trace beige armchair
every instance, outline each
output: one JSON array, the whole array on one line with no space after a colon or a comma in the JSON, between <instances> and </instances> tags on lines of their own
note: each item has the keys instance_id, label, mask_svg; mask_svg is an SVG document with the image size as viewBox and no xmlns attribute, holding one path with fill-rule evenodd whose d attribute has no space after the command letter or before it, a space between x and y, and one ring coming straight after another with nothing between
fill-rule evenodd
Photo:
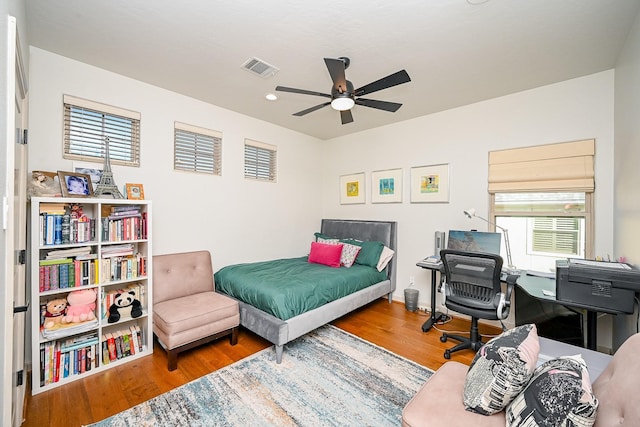
<instances>
[{"instance_id":1,"label":"beige armchair","mask_svg":"<svg viewBox=\"0 0 640 427\"><path fill-rule=\"evenodd\" d=\"M239 310L238 301L215 292L211 256L207 250L191 252L160 255L153 256L153 331L159 342L168 353L168 371L176 370L178 353L230 334L230 345L236 345L239 326Z\"/></svg>"}]
</instances>

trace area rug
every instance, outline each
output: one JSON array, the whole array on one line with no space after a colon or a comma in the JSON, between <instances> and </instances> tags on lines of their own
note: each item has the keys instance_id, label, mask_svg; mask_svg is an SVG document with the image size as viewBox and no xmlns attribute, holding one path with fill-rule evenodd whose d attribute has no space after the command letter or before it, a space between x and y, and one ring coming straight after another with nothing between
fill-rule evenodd
<instances>
[{"instance_id":1,"label":"area rug","mask_svg":"<svg viewBox=\"0 0 640 427\"><path fill-rule=\"evenodd\" d=\"M274 347L269 348L97 423L91 426L343 426L400 426L402 409L433 373L428 369L328 324L286 345L282 363L276 364Z\"/></svg>"}]
</instances>

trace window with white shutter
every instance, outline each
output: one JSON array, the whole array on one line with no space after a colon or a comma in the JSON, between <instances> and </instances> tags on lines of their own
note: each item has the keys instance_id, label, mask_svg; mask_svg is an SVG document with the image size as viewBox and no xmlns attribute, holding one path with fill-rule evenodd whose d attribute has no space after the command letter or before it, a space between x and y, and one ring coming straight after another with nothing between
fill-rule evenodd
<instances>
[{"instance_id":1,"label":"window with white shutter","mask_svg":"<svg viewBox=\"0 0 640 427\"><path fill-rule=\"evenodd\" d=\"M245 178L250 179L271 182L277 182L277 151L275 146L247 139L245 139L244 153L245 167Z\"/></svg>"},{"instance_id":2,"label":"window with white shutter","mask_svg":"<svg viewBox=\"0 0 640 427\"><path fill-rule=\"evenodd\" d=\"M63 96L64 121L64 150L63 157L67 159L95 161L105 158L105 141L108 136L111 163L129 166L140 167L140 113L67 95Z\"/></svg>"},{"instance_id":3,"label":"window with white shutter","mask_svg":"<svg viewBox=\"0 0 640 427\"><path fill-rule=\"evenodd\" d=\"M216 131L198 127L182 123L175 122L174 131L174 169L184 171L216 175L221 175L221 155L222 133Z\"/></svg>"}]
</instances>

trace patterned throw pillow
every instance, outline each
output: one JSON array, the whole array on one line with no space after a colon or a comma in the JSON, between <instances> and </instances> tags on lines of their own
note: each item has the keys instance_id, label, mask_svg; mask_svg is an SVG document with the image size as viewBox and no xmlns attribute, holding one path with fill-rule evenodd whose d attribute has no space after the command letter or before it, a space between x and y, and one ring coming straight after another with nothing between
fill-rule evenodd
<instances>
[{"instance_id":1,"label":"patterned throw pillow","mask_svg":"<svg viewBox=\"0 0 640 427\"><path fill-rule=\"evenodd\" d=\"M506 410L507 426L577 426L586 427L591 426L595 423L598 401L592 391L586 364L580 355L562 357L548 361L537 368L525 390L513 400Z\"/></svg>"},{"instance_id":2,"label":"patterned throw pillow","mask_svg":"<svg viewBox=\"0 0 640 427\"><path fill-rule=\"evenodd\" d=\"M346 243L343 243L343 248L341 258L341 264L348 268L352 266L355 261L358 254L361 249L359 246L354 245Z\"/></svg>"},{"instance_id":3,"label":"patterned throw pillow","mask_svg":"<svg viewBox=\"0 0 640 427\"><path fill-rule=\"evenodd\" d=\"M467 410L485 415L490 415L501 411L525 388L535 369L539 352L539 340L535 324L527 324L508 330L486 343L475 356L471 364L466 377L463 394L463 402Z\"/></svg>"},{"instance_id":4,"label":"patterned throw pillow","mask_svg":"<svg viewBox=\"0 0 640 427\"><path fill-rule=\"evenodd\" d=\"M346 243L341 243L340 239L326 238L317 236L317 242L326 244L335 245L343 244L343 247L340 260L340 264L348 268L352 266L361 248L358 246Z\"/></svg>"}]
</instances>

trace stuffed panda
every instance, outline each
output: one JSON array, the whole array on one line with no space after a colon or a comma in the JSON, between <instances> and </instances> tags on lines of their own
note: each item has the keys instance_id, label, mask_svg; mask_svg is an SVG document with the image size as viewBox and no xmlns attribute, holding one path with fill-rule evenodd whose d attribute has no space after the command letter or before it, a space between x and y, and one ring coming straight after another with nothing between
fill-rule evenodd
<instances>
[{"instance_id":1,"label":"stuffed panda","mask_svg":"<svg viewBox=\"0 0 640 427\"><path fill-rule=\"evenodd\" d=\"M142 309L141 302L135 298L135 291L129 291L127 292L121 292L116 294L113 304L110 306L109 311L108 323L114 323L119 321L121 316L129 316L132 318L136 318L142 316Z\"/></svg>"}]
</instances>

